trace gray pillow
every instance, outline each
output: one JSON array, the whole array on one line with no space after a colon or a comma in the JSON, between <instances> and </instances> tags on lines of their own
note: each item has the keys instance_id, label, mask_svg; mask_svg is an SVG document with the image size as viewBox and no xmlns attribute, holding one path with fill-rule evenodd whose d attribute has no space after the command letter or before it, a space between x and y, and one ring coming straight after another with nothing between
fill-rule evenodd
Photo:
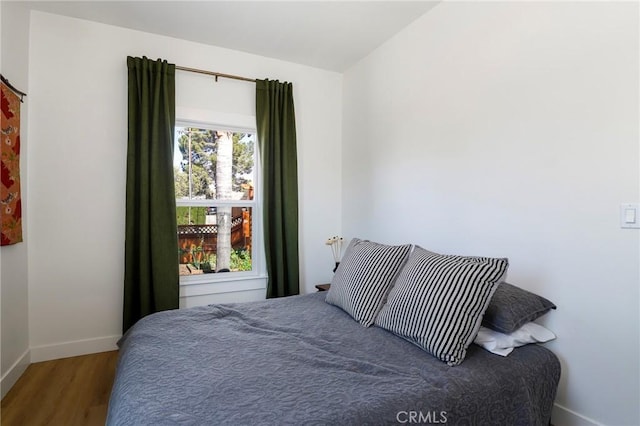
<instances>
[{"instance_id":1,"label":"gray pillow","mask_svg":"<svg viewBox=\"0 0 640 426\"><path fill-rule=\"evenodd\" d=\"M365 327L371 326L385 299L389 290L397 275L407 258L411 249L411 244L391 246L354 238L350 243L332 280L326 299L327 303L340 307Z\"/></svg>"},{"instance_id":2,"label":"gray pillow","mask_svg":"<svg viewBox=\"0 0 640 426\"><path fill-rule=\"evenodd\" d=\"M515 331L527 323L533 321L556 307L552 302L543 297L503 281L498 287L493 296L483 318L482 325L486 327L502 333L509 334Z\"/></svg>"}]
</instances>

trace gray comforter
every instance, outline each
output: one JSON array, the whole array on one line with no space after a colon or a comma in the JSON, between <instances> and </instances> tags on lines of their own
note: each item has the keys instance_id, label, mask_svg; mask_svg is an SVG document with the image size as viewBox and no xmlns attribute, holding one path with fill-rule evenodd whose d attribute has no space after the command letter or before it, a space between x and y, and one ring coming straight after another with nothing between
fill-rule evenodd
<instances>
[{"instance_id":1,"label":"gray comforter","mask_svg":"<svg viewBox=\"0 0 640 426\"><path fill-rule=\"evenodd\" d=\"M251 303L217 305L158 313L140 320L120 341L120 356L107 419L109 425L337 425L428 424L483 425L547 425L560 376L560 365L554 354L541 346L531 345L517 349L505 359L472 345L462 365L449 367L416 346L378 327L364 328L339 309L324 302L325 292Z\"/></svg>"}]
</instances>

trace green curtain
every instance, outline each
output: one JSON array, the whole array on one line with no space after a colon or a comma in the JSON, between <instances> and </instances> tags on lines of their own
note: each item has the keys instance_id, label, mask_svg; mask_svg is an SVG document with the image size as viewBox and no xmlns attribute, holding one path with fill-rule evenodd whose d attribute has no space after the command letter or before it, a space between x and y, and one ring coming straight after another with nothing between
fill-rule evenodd
<instances>
[{"instance_id":1,"label":"green curtain","mask_svg":"<svg viewBox=\"0 0 640 426\"><path fill-rule=\"evenodd\" d=\"M296 134L292 84L266 80L256 80L256 109L257 131L262 165L263 185L263 212L265 248L268 277L267 296L269 298L299 294L298 222L298 196Z\"/></svg>"},{"instance_id":2,"label":"green curtain","mask_svg":"<svg viewBox=\"0 0 640 426\"><path fill-rule=\"evenodd\" d=\"M173 155L175 116L175 65L160 60L154 61L148 59L128 57L128 136L126 202L125 267L124 292L123 333L144 316L158 311L179 308L179 276L177 252L177 232L173 164Z\"/></svg>"}]
</instances>

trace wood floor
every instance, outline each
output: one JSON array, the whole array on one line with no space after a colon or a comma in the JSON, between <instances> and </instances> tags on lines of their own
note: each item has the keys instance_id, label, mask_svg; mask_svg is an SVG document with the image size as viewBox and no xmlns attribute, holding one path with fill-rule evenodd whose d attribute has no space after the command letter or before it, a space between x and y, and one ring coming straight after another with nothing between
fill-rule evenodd
<instances>
[{"instance_id":1,"label":"wood floor","mask_svg":"<svg viewBox=\"0 0 640 426\"><path fill-rule=\"evenodd\" d=\"M5 426L32 426L48 425L55 426L104 425L105 421L110 393L113 382L117 357L117 351L101 353L31 364L17 382L2 400L0 410L0 425Z\"/></svg>"}]
</instances>

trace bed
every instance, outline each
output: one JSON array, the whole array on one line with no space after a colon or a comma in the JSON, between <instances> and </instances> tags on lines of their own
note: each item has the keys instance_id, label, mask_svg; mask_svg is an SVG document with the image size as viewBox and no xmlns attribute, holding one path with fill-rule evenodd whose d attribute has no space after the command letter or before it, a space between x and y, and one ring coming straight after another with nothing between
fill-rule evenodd
<instances>
[{"instance_id":1,"label":"bed","mask_svg":"<svg viewBox=\"0 0 640 426\"><path fill-rule=\"evenodd\" d=\"M225 304L156 313L140 320L119 342L120 354L107 417L107 425L374 425L401 424L506 425L548 425L560 374L560 365L556 356L544 347L533 344L517 348L507 357L495 355L473 344L469 346L464 362L452 368L410 342L377 326L363 327L341 308L325 302L326 291L312 294L249 303Z\"/></svg>"}]
</instances>

